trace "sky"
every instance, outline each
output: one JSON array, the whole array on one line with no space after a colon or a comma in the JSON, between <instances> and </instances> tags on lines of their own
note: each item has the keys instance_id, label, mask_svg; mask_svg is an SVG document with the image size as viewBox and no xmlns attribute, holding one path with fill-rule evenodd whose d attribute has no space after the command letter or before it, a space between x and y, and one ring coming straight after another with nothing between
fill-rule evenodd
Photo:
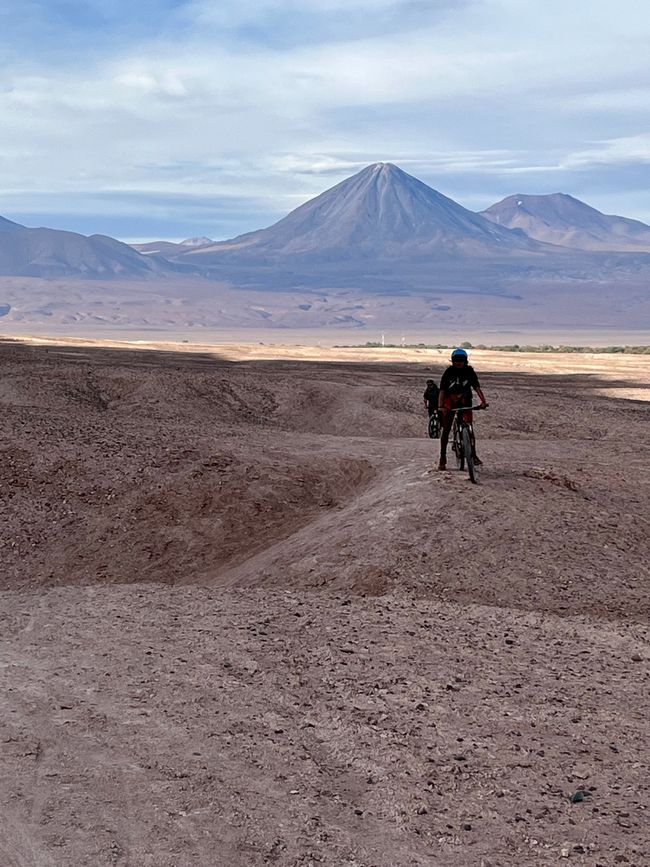
<instances>
[{"instance_id":1,"label":"sky","mask_svg":"<svg viewBox=\"0 0 650 867\"><path fill-rule=\"evenodd\" d=\"M177 240L198 235L221 239L269 225L303 202L374 162L390 161L471 210L480 210L510 194L568 193L603 211L650 222L650 9L644 0L237 0L0 0L0 215L24 224L103 234L126 240Z\"/></svg>"}]
</instances>

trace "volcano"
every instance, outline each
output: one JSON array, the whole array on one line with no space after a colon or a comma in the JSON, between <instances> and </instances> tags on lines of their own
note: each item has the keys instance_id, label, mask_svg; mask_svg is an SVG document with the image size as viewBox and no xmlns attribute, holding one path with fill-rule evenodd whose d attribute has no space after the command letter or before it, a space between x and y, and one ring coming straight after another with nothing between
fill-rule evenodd
<instances>
[{"instance_id":1,"label":"volcano","mask_svg":"<svg viewBox=\"0 0 650 867\"><path fill-rule=\"evenodd\" d=\"M650 252L650 226L638 221L618 216L606 215L585 203L567 194L556 193L548 195L511 195L482 212L482 216L503 227L522 230L530 237L542 242L583 250L596 251Z\"/></svg>"},{"instance_id":2,"label":"volcano","mask_svg":"<svg viewBox=\"0 0 650 867\"><path fill-rule=\"evenodd\" d=\"M183 257L211 264L228 261L245 264L263 260L333 261L375 258L391 260L441 256L479 256L539 250L540 245L523 234L498 225L482 216L468 210L390 163L375 163L307 202L270 227L185 253Z\"/></svg>"}]
</instances>

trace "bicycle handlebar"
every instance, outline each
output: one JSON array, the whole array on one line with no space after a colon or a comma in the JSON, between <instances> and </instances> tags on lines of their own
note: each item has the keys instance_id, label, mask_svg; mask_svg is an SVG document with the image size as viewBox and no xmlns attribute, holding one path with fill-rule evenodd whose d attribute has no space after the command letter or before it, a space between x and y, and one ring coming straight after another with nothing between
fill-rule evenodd
<instances>
[{"instance_id":1,"label":"bicycle handlebar","mask_svg":"<svg viewBox=\"0 0 650 867\"><path fill-rule=\"evenodd\" d=\"M489 404L485 404L485 406L481 405L462 407L453 407L448 410L442 410L445 411L450 411L455 412L477 410L482 410L488 408Z\"/></svg>"}]
</instances>

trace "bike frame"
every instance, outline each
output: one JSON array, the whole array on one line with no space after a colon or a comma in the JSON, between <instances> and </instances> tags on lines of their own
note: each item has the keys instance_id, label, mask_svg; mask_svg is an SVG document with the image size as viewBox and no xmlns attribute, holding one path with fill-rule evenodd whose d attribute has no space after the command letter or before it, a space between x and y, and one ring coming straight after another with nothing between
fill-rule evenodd
<instances>
[{"instance_id":1,"label":"bike frame","mask_svg":"<svg viewBox=\"0 0 650 867\"><path fill-rule=\"evenodd\" d=\"M457 407L446 411L454 413L454 417L452 425L452 432L456 431L456 427L462 428L462 426L468 427L473 432L473 424L465 421L461 415L460 422L458 420L458 413L462 413L468 411L481 410L486 408L480 405L475 406Z\"/></svg>"}]
</instances>

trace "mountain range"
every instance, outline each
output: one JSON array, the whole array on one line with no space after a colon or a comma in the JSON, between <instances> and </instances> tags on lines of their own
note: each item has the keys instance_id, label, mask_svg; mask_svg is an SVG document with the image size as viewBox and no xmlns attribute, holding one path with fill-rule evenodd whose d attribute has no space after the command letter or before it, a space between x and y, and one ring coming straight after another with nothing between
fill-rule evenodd
<instances>
[{"instance_id":1,"label":"mountain range","mask_svg":"<svg viewBox=\"0 0 650 867\"><path fill-rule=\"evenodd\" d=\"M0 275L76 281L75 294L79 297L78 281L112 280L109 308L125 323L137 307L131 290L120 293L119 283L141 281L154 282L164 313L144 310L151 291L146 290L134 321L155 315L163 322L190 321L216 326L223 321L264 321L268 324L323 324L316 311L333 302L337 321L360 326L377 315L378 298L393 304L391 316L424 315L450 318L472 296L472 306L487 309L477 298L493 299L491 308L524 311L546 318L561 314L548 309L552 299L564 309L569 301L577 318L582 307L609 322L612 316L638 326L640 316L650 316L648 293L650 274L650 226L625 218L606 215L565 194L510 196L480 213L474 213L391 164L377 162L302 205L270 227L216 243L204 236L176 243L162 241L130 246L102 235L85 236L46 228L31 229L0 217ZM43 311L48 286L39 285L37 310ZM16 305L0 296L0 310L16 310ZM57 309L67 309L63 291L59 283ZM102 304L93 290L95 309ZM245 306L256 292L254 305ZM87 315L78 311L75 321Z\"/></svg>"}]
</instances>

